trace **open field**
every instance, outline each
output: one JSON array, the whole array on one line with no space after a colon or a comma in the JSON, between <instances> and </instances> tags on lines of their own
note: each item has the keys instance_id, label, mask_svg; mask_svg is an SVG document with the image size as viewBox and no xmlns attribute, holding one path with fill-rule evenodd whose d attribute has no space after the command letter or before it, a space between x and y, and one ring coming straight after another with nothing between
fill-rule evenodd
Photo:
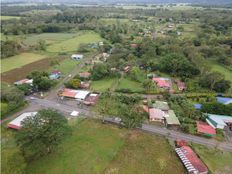
<instances>
[{"instance_id":1,"label":"open field","mask_svg":"<svg viewBox=\"0 0 232 174\"><path fill-rule=\"evenodd\" d=\"M231 71L228 69L217 63L212 62L211 64L212 70L212 71L216 71L221 73L225 75L225 79L231 81L232 83L232 71Z\"/></svg>"},{"instance_id":2,"label":"open field","mask_svg":"<svg viewBox=\"0 0 232 174\"><path fill-rule=\"evenodd\" d=\"M54 153L37 161L31 163L27 168L27 173L35 174L39 173L50 174L56 173L81 174L97 173L116 174L120 173L124 174L135 173L142 173L146 174L151 173L167 173L180 174L184 173L183 167L168 143L164 138L143 133L139 131L129 131L124 129L120 129L115 126L103 124L97 121L91 120L85 120L77 123L73 123L73 134L69 137L61 144L59 149Z\"/></svg>"},{"instance_id":3,"label":"open field","mask_svg":"<svg viewBox=\"0 0 232 174\"><path fill-rule=\"evenodd\" d=\"M47 51L50 52L74 52L78 50L79 45L83 43L84 44L97 42L102 41L104 40L100 37L100 35L94 32L88 31L81 31L76 34L76 37L70 39L57 43L53 44L49 46L48 45Z\"/></svg>"},{"instance_id":4,"label":"open field","mask_svg":"<svg viewBox=\"0 0 232 174\"><path fill-rule=\"evenodd\" d=\"M22 53L18 55L17 55L4 59L2 59L1 64L2 64L1 69L1 73L12 70L12 69L19 68L23 66L31 63L45 58L46 56L47 55L43 55L31 53Z\"/></svg>"},{"instance_id":5,"label":"open field","mask_svg":"<svg viewBox=\"0 0 232 174\"><path fill-rule=\"evenodd\" d=\"M132 92L143 92L144 90L144 88L143 88L141 83L134 81L131 80L126 78L122 78L124 79L121 79L118 86L117 85L117 90L122 89L127 89L131 91Z\"/></svg>"},{"instance_id":6,"label":"open field","mask_svg":"<svg viewBox=\"0 0 232 174\"><path fill-rule=\"evenodd\" d=\"M52 44L58 42L64 41L68 39L70 39L76 36L76 33L44 33L40 34L36 34L28 35L24 41L23 42L28 45L33 45L38 44L36 43L40 40L45 40L46 42L46 44Z\"/></svg>"},{"instance_id":7,"label":"open field","mask_svg":"<svg viewBox=\"0 0 232 174\"><path fill-rule=\"evenodd\" d=\"M19 16L0 16L0 19L3 20L17 19L21 19L20 18Z\"/></svg>"},{"instance_id":8,"label":"open field","mask_svg":"<svg viewBox=\"0 0 232 174\"><path fill-rule=\"evenodd\" d=\"M100 80L96 81L93 81L91 85L91 90L95 91L100 92L108 91L114 84L116 84L118 79L114 78L107 78L105 79Z\"/></svg>"},{"instance_id":9,"label":"open field","mask_svg":"<svg viewBox=\"0 0 232 174\"><path fill-rule=\"evenodd\" d=\"M220 151L216 149L210 148L205 147L200 145L194 144L193 143L193 147L195 151L200 157L203 161L208 167L210 171L214 174L229 174L232 170L232 153Z\"/></svg>"}]
</instances>

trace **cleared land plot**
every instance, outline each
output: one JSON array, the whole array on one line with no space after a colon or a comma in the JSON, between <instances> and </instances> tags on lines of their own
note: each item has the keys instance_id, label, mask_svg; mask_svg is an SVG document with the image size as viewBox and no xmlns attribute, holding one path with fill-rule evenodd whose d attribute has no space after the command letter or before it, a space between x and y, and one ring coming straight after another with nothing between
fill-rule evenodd
<instances>
[{"instance_id":1,"label":"cleared land plot","mask_svg":"<svg viewBox=\"0 0 232 174\"><path fill-rule=\"evenodd\" d=\"M185 173L181 163L168 143L167 140L161 137L155 136L137 131L132 131L134 132L129 133L127 138L123 146L117 154L114 159L107 168L104 173L107 174L141 174L139 173L148 174L154 173L157 174L163 174L167 173L178 174Z\"/></svg>"},{"instance_id":2,"label":"cleared land plot","mask_svg":"<svg viewBox=\"0 0 232 174\"><path fill-rule=\"evenodd\" d=\"M43 55L31 53L22 53L18 55L17 55L4 59L2 59L1 64L2 64L1 69L1 73L4 72L17 68L19 68L23 66L31 63L45 58L46 56L47 55Z\"/></svg>"},{"instance_id":3,"label":"cleared land plot","mask_svg":"<svg viewBox=\"0 0 232 174\"><path fill-rule=\"evenodd\" d=\"M20 17L18 16L1 16L0 19L3 20L7 20L16 19L20 19Z\"/></svg>"},{"instance_id":4,"label":"cleared land plot","mask_svg":"<svg viewBox=\"0 0 232 174\"><path fill-rule=\"evenodd\" d=\"M140 173L146 174L155 173L160 174L167 173L180 174L185 172L179 160L170 146L164 138L155 136L137 131L129 131L124 129L120 129L116 126L100 123L102 122L91 120L85 120L78 123L73 123L73 134L64 141L57 150L56 152L37 161L32 162L27 168L27 173L36 174L55 174L53 173L59 174L63 173L72 174L108 173L114 174L117 173L123 174Z\"/></svg>"},{"instance_id":5,"label":"cleared land plot","mask_svg":"<svg viewBox=\"0 0 232 174\"><path fill-rule=\"evenodd\" d=\"M118 79L116 78L111 78L113 79L106 78L108 79L97 80L99 81L93 81L91 85L91 90L95 91L100 92L108 91L114 84L116 84Z\"/></svg>"},{"instance_id":6,"label":"cleared land plot","mask_svg":"<svg viewBox=\"0 0 232 174\"><path fill-rule=\"evenodd\" d=\"M86 120L78 124L78 123L73 126L73 131L72 136L67 138L61 145L57 152L41 159L30 164L27 169L27 173L36 174L42 174L40 173L49 174L65 174L63 173L72 174L82 174L101 173L107 166L117 153L122 145L123 145L125 133L123 129L119 129L113 126L109 125L104 125L99 122L97 122L90 120Z\"/></svg>"},{"instance_id":7,"label":"cleared land plot","mask_svg":"<svg viewBox=\"0 0 232 174\"><path fill-rule=\"evenodd\" d=\"M127 89L131 91L132 92L143 92L144 90L144 89L141 83L134 81L131 80L126 78L122 78L124 79L121 79L116 89L118 90Z\"/></svg>"},{"instance_id":8,"label":"cleared land plot","mask_svg":"<svg viewBox=\"0 0 232 174\"><path fill-rule=\"evenodd\" d=\"M33 45L37 44L39 40L45 40L46 42L46 44L50 44L58 42L64 41L68 39L70 39L76 36L76 34L74 33L41 33L43 34L31 35L27 36L25 40L24 41L25 44L29 45Z\"/></svg>"},{"instance_id":9,"label":"cleared land plot","mask_svg":"<svg viewBox=\"0 0 232 174\"><path fill-rule=\"evenodd\" d=\"M57 43L53 44L49 46L48 45L47 51L50 52L73 52L78 50L80 44L85 44L98 42L103 40L100 36L100 35L94 32L88 31L84 31L76 34L76 37Z\"/></svg>"},{"instance_id":10,"label":"cleared land plot","mask_svg":"<svg viewBox=\"0 0 232 174\"><path fill-rule=\"evenodd\" d=\"M232 153L226 152L221 151L216 149L210 148L205 147L201 145L193 144L194 149L195 151L200 157L203 161L208 167L210 171L214 174L227 174L231 173L232 169Z\"/></svg>"}]
</instances>

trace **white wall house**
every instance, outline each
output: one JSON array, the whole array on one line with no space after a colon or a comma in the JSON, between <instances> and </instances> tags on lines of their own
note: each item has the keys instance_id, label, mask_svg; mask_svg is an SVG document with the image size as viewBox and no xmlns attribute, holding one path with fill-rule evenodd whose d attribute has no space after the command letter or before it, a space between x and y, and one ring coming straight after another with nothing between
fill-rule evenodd
<instances>
[{"instance_id":1,"label":"white wall house","mask_svg":"<svg viewBox=\"0 0 232 174\"><path fill-rule=\"evenodd\" d=\"M71 57L72 59L77 60L83 59L83 55L81 54L73 54Z\"/></svg>"}]
</instances>

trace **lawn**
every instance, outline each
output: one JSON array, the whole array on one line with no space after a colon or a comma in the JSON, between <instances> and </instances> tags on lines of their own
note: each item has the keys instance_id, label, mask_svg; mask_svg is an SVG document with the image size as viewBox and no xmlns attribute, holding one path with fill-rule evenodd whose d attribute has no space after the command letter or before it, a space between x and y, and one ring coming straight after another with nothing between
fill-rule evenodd
<instances>
[{"instance_id":1,"label":"lawn","mask_svg":"<svg viewBox=\"0 0 232 174\"><path fill-rule=\"evenodd\" d=\"M225 75L225 79L231 81L232 83L232 71L231 71L228 69L217 63L211 62L212 71L216 71L221 73Z\"/></svg>"},{"instance_id":2,"label":"lawn","mask_svg":"<svg viewBox=\"0 0 232 174\"><path fill-rule=\"evenodd\" d=\"M120 149L124 142L125 130L123 129L119 129L113 126L101 124L102 123L89 120L84 121L80 122L73 125L73 131L72 136L66 139L61 145L57 152L30 164L27 169L27 173L36 174L65 174L81 174L100 173L104 170Z\"/></svg>"},{"instance_id":3,"label":"lawn","mask_svg":"<svg viewBox=\"0 0 232 174\"><path fill-rule=\"evenodd\" d=\"M127 78L122 78L124 79L121 79L118 85L116 90L128 89L129 90L132 92L144 92L144 89L141 83L134 81L131 80Z\"/></svg>"},{"instance_id":4,"label":"lawn","mask_svg":"<svg viewBox=\"0 0 232 174\"><path fill-rule=\"evenodd\" d=\"M91 90L99 92L103 92L107 91L112 88L114 84L116 84L118 79L116 78L108 78L100 80L96 81L93 81L91 85Z\"/></svg>"},{"instance_id":5,"label":"lawn","mask_svg":"<svg viewBox=\"0 0 232 174\"><path fill-rule=\"evenodd\" d=\"M227 174L231 172L232 170L232 153L226 152L221 151L213 148L208 148L201 145L194 144L192 145L195 151L200 157L203 161L208 167L211 172L215 174Z\"/></svg>"},{"instance_id":6,"label":"lawn","mask_svg":"<svg viewBox=\"0 0 232 174\"><path fill-rule=\"evenodd\" d=\"M7 58L1 60L1 65L2 63L1 69L1 73L4 72L17 68L19 68L27 64L43 59L47 56L45 55L43 55L31 53L23 53L18 55L17 55Z\"/></svg>"},{"instance_id":7,"label":"lawn","mask_svg":"<svg viewBox=\"0 0 232 174\"><path fill-rule=\"evenodd\" d=\"M16 19L20 19L20 17L18 16L1 16L1 18L0 16L1 20L5 20Z\"/></svg>"},{"instance_id":8,"label":"lawn","mask_svg":"<svg viewBox=\"0 0 232 174\"><path fill-rule=\"evenodd\" d=\"M27 36L25 40L24 41L25 44L29 45L33 45L38 44L36 43L40 40L45 40L46 42L46 44L50 44L59 42L67 40L72 38L76 36L76 33L44 33L40 34L34 34Z\"/></svg>"},{"instance_id":9,"label":"lawn","mask_svg":"<svg viewBox=\"0 0 232 174\"><path fill-rule=\"evenodd\" d=\"M100 37L100 35L94 32L90 31L80 31L82 32L78 32L75 37L58 43L53 44L49 46L48 45L47 51L50 52L73 52L77 51L80 44L83 43L83 44L99 42L104 40Z\"/></svg>"},{"instance_id":10,"label":"lawn","mask_svg":"<svg viewBox=\"0 0 232 174\"><path fill-rule=\"evenodd\" d=\"M131 131L128 135L123 146L114 158L112 162L107 167L104 173L107 174L171 174L169 173L176 174L183 174L184 170L180 160L176 157L175 153L172 149L167 140L162 137L155 136L145 133L138 131Z\"/></svg>"}]
</instances>

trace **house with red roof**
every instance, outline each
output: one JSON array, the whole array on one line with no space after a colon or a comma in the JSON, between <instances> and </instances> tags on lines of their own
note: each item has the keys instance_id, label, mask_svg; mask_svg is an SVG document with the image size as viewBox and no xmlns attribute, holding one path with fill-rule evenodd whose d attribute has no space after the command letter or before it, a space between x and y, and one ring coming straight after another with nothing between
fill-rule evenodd
<instances>
[{"instance_id":1,"label":"house with red roof","mask_svg":"<svg viewBox=\"0 0 232 174\"><path fill-rule=\"evenodd\" d=\"M162 110L154 108L150 108L149 111L149 120L151 121L164 122L165 111L164 113Z\"/></svg>"},{"instance_id":2,"label":"house with red roof","mask_svg":"<svg viewBox=\"0 0 232 174\"><path fill-rule=\"evenodd\" d=\"M207 123L199 121L195 122L197 123L197 130L198 134L201 134L209 136L215 136L216 134L216 130L211 126Z\"/></svg>"},{"instance_id":3,"label":"house with red roof","mask_svg":"<svg viewBox=\"0 0 232 174\"><path fill-rule=\"evenodd\" d=\"M89 105L95 105L99 97L99 94L95 93L90 93L92 94L88 95L84 101L84 104Z\"/></svg>"},{"instance_id":4,"label":"house with red roof","mask_svg":"<svg viewBox=\"0 0 232 174\"><path fill-rule=\"evenodd\" d=\"M88 78L92 75L91 74L90 72L83 72L79 73L79 76L82 78Z\"/></svg>"},{"instance_id":5,"label":"house with red roof","mask_svg":"<svg viewBox=\"0 0 232 174\"><path fill-rule=\"evenodd\" d=\"M154 77L153 79L152 77L152 81L156 83L156 84L159 88L168 89L168 90L171 89L171 82L169 78Z\"/></svg>"},{"instance_id":6,"label":"house with red roof","mask_svg":"<svg viewBox=\"0 0 232 174\"><path fill-rule=\"evenodd\" d=\"M185 146L186 145L176 148L175 149L176 152L183 164L187 170L188 174L206 174L208 173L208 169L207 166L206 166L189 146Z\"/></svg>"}]
</instances>

